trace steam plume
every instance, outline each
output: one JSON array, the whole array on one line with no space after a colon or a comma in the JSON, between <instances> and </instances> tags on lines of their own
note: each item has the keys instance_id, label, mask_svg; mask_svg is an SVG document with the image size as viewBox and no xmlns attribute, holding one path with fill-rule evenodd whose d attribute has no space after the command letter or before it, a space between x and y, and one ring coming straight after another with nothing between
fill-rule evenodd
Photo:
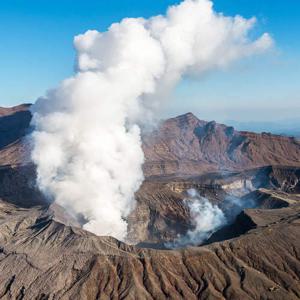
<instances>
[{"instance_id":1,"label":"steam plume","mask_svg":"<svg viewBox=\"0 0 300 300\"><path fill-rule=\"evenodd\" d=\"M206 241L210 236L223 226L233 223L238 215L246 208L252 208L256 207L258 203L253 199L249 197L244 199L228 194L220 206L212 204L207 198L203 197L194 189L189 189L187 192L187 198L183 201L190 211L191 223L193 229L188 230L185 235L179 235L178 238L171 242L165 243L166 248L180 248L189 245L199 245Z\"/></svg>"},{"instance_id":2,"label":"steam plume","mask_svg":"<svg viewBox=\"0 0 300 300\"><path fill-rule=\"evenodd\" d=\"M216 205L211 204L209 200L204 197L200 196L198 192L194 189L187 190L188 196L184 201L189 209L191 217L192 224L194 228L192 230L188 230L184 236L179 236L175 241L165 244L167 248L174 248L183 247L189 245L199 245L210 237L212 233L216 231L227 223L227 220L222 210Z\"/></svg>"},{"instance_id":3,"label":"steam plume","mask_svg":"<svg viewBox=\"0 0 300 300\"><path fill-rule=\"evenodd\" d=\"M163 95L167 92L186 74L199 74L217 68L221 68L238 59L265 51L273 42L267 33L252 42L248 37L248 33L256 22L254 18L247 20L239 16L233 17L226 17L213 11L212 2L207 0L185 0L179 5L170 7L165 16L156 16L149 19L137 18L127 18L118 23L113 24L106 32L89 31L74 38L74 43L77 54L77 73L72 77L63 81L57 89L49 91L44 98L39 99L33 109L33 122L35 129L33 136L34 147L32 157L37 166L39 187L44 193L75 214L81 214L87 221L84 228L100 235L112 235L120 239L125 239L127 230L126 218L134 206L134 194L143 180L142 166L144 158L141 147L140 124L151 119L153 111L158 108Z\"/></svg>"}]
</instances>

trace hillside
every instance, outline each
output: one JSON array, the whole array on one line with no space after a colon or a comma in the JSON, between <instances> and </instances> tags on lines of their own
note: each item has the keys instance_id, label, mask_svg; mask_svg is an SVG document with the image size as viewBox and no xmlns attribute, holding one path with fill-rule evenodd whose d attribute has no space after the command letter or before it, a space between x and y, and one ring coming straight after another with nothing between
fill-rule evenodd
<instances>
[{"instance_id":1,"label":"hillside","mask_svg":"<svg viewBox=\"0 0 300 300\"><path fill-rule=\"evenodd\" d=\"M1 109L0 158L0 275L0 299L147 299L300 299L300 145L295 138L235 131L232 127L199 120L191 113L164 121L153 134L142 137L146 160L144 170L146 178L136 195L137 206L128 218L129 233L127 244L110 237L99 237L82 229L82 220L76 219L61 207L45 198L38 190L35 184L35 167L30 163L28 135L31 115L26 105L10 109ZM230 197L236 197L242 206L233 216L232 221L212 233L203 243L178 249L167 250L166 242L171 242L193 228L190 212L185 204L186 192L192 187L214 204L222 207ZM256 204L246 209L248 202Z\"/></svg>"},{"instance_id":2,"label":"hillside","mask_svg":"<svg viewBox=\"0 0 300 300\"><path fill-rule=\"evenodd\" d=\"M175 174L180 175L202 174L207 172L241 170L249 169L271 165L300 166L300 144L298 140L292 137L286 137L274 135L266 133L259 134L248 132L240 132L231 127L213 122L208 122L200 120L190 113L178 117L167 120L161 124L155 132L148 136L144 137L143 146L146 158L144 169L146 176Z\"/></svg>"}]
</instances>

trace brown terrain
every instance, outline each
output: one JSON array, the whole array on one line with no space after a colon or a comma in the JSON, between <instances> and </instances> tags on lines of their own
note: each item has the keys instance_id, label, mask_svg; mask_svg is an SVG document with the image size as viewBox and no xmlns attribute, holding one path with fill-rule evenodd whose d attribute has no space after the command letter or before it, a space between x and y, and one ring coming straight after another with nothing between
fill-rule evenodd
<instances>
[{"instance_id":1,"label":"brown terrain","mask_svg":"<svg viewBox=\"0 0 300 300\"><path fill-rule=\"evenodd\" d=\"M271 165L297 166L300 167L300 141L292 137L286 137L274 135L267 133L258 134L249 132L241 132L235 131L233 127L229 127L215 122L208 122L202 121L197 118L191 113L190 113L165 121L155 132L148 136L144 137L144 150L146 158L146 162L144 166L144 172L146 176L159 175L168 175L173 174L179 176L184 175L201 174L209 172L233 170L242 170Z\"/></svg>"},{"instance_id":2,"label":"brown terrain","mask_svg":"<svg viewBox=\"0 0 300 300\"><path fill-rule=\"evenodd\" d=\"M0 299L202 299L300 299L300 144L295 138L235 131L232 127L199 120L190 113L164 122L154 133L143 138L146 161L144 166L145 182L136 194L137 204L135 211L129 216L129 234L128 241L137 245L129 245L110 237L99 237L81 229L81 225L56 204L47 202L35 186L35 170L29 159L28 135L31 116L26 105L10 109L0 109L0 281ZM190 220L190 213L183 201L189 188L195 188L200 194L221 207L229 197L236 196L242 203L255 202L255 207L242 210L230 223L213 233L202 245L173 250L166 250L165 242L175 240L178 234L184 235L193 225Z\"/></svg>"}]
</instances>

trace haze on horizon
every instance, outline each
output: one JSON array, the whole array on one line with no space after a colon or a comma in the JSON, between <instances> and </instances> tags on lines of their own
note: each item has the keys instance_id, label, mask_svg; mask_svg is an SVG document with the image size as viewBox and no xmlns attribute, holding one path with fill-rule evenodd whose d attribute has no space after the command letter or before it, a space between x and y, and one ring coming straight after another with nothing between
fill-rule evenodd
<instances>
[{"instance_id":1,"label":"haze on horizon","mask_svg":"<svg viewBox=\"0 0 300 300\"><path fill-rule=\"evenodd\" d=\"M255 123L258 130L266 130L260 124L289 124L291 128L299 125L300 105L300 43L298 36L300 25L300 3L292 0L272 2L272 6L264 1L255 0L250 2L243 0L237 0L233 3L225 0L214 0L215 10L231 15L240 14L246 17L254 16L259 20L254 35L258 35L263 32L270 32L276 43L274 50L262 56L247 59L225 70L212 72L200 81L188 77L180 84L172 95L172 101L162 113L162 117L168 117L191 111L200 118L245 125L250 122ZM146 17L164 12L166 6L180 2L175 0L151 1L125 0L121 2L113 0L108 3L94 0L86 1L55 0L47 3L36 0L24 1L19 0L7 1L1 1L0 8L2 42L0 46L0 80L1 106L10 106L25 102L33 102L50 88L55 86L66 77L72 75L74 68L75 54L71 44L74 36L92 28L103 31L113 22L118 21L124 17Z\"/></svg>"}]
</instances>

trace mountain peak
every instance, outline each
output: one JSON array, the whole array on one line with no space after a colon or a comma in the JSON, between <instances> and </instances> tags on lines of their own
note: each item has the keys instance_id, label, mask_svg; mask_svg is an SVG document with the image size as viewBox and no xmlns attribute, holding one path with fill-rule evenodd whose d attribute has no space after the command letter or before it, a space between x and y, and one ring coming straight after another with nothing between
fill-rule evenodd
<instances>
[{"instance_id":1,"label":"mountain peak","mask_svg":"<svg viewBox=\"0 0 300 300\"><path fill-rule=\"evenodd\" d=\"M193 113L189 112L184 114L183 114L176 117L174 118L177 119L182 119L191 120L195 120L199 121L199 120Z\"/></svg>"},{"instance_id":2,"label":"mountain peak","mask_svg":"<svg viewBox=\"0 0 300 300\"><path fill-rule=\"evenodd\" d=\"M173 122L174 122L180 127L184 127L188 126L192 128L192 127L199 126L199 125L202 126L206 124L207 124L207 122L199 119L199 118L192 113L190 112L183 114L176 117L172 118L166 121Z\"/></svg>"}]
</instances>

